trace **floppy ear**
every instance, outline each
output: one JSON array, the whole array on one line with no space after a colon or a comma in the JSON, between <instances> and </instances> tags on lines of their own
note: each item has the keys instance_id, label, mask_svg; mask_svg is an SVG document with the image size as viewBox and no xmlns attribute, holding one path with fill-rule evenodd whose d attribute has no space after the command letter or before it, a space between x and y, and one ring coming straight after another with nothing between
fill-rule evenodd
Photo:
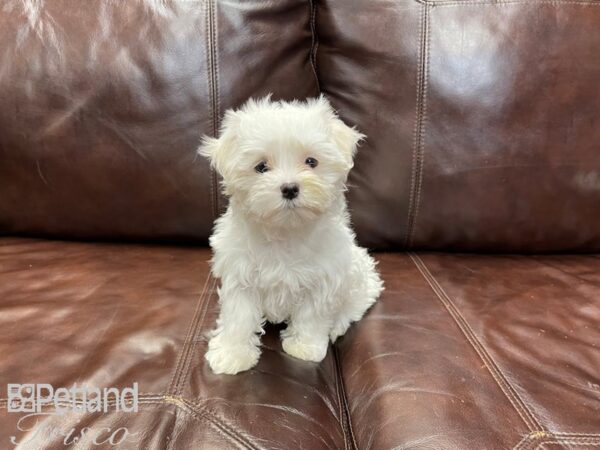
<instances>
[{"instance_id":1,"label":"floppy ear","mask_svg":"<svg viewBox=\"0 0 600 450\"><path fill-rule=\"evenodd\" d=\"M358 143L365 138L365 135L359 132L353 127L349 127L336 116L332 121L331 130L333 139L336 145L343 155L348 165L348 170L353 167L353 160L357 150Z\"/></svg>"},{"instance_id":2,"label":"floppy ear","mask_svg":"<svg viewBox=\"0 0 600 450\"><path fill-rule=\"evenodd\" d=\"M239 126L239 117L237 112L229 109L226 113L222 124L219 138L204 136L201 141L201 144L198 150L199 154L209 159L212 167L224 178L229 174L233 160L233 156L236 151L236 137Z\"/></svg>"},{"instance_id":3,"label":"floppy ear","mask_svg":"<svg viewBox=\"0 0 600 450\"><path fill-rule=\"evenodd\" d=\"M349 127L340 119L328 100L322 95L314 101L314 106L320 109L321 113L323 114L330 125L330 131L332 139L336 146L343 156L349 170L353 165L353 159L357 149L358 143L366 137L353 127Z\"/></svg>"}]
</instances>

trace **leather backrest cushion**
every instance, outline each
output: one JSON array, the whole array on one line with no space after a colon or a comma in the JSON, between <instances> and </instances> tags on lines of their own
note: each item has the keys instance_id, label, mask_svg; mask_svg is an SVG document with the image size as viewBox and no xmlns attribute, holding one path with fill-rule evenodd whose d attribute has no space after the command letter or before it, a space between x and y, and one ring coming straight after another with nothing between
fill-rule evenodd
<instances>
[{"instance_id":1,"label":"leather backrest cushion","mask_svg":"<svg viewBox=\"0 0 600 450\"><path fill-rule=\"evenodd\" d=\"M600 251L600 2L585 0L530 1L516 0L510 2L455 0L322 0L317 11L319 39L317 69L321 87L347 121L358 126L369 138L362 146L350 181L351 210L360 241L372 247L530 252Z\"/></svg>"},{"instance_id":2,"label":"leather backrest cushion","mask_svg":"<svg viewBox=\"0 0 600 450\"><path fill-rule=\"evenodd\" d=\"M0 5L0 232L83 238L191 240L205 241L223 201L206 161L195 155L201 134L216 134L221 113L251 97L273 93L275 98L299 98L317 95L317 85L309 58L312 41L311 6L305 0L280 0L271 3L257 0L161 1L56 0L44 2L9 0Z\"/></svg>"}]
</instances>

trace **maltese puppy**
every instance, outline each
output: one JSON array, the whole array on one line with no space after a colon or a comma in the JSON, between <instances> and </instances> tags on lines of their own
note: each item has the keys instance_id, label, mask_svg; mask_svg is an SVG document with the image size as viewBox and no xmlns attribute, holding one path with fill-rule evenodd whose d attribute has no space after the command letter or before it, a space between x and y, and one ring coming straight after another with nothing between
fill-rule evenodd
<instances>
[{"instance_id":1,"label":"maltese puppy","mask_svg":"<svg viewBox=\"0 0 600 450\"><path fill-rule=\"evenodd\" d=\"M198 153L209 158L213 168L221 175L225 195L229 197L229 205L225 214L217 220L210 241L213 252L212 272L221 282L219 293L220 312L216 328L211 334L205 358L215 373L233 374L252 368L257 363L260 353L260 336L265 322L287 322L287 327L281 334L283 351L292 356L307 361L319 362L325 357L329 342L344 334L352 322L358 321L378 297L383 288L375 263L366 250L356 245L345 201L345 184L358 143L364 136L341 121L323 96L303 103L276 101L270 99L250 100L240 109L226 111L219 139L204 137Z\"/></svg>"}]
</instances>

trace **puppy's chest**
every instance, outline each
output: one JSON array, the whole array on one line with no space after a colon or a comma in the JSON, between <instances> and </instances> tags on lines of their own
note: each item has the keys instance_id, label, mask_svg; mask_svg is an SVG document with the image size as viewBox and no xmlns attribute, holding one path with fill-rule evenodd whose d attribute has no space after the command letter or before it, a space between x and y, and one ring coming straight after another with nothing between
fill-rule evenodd
<instances>
[{"instance_id":1,"label":"puppy's chest","mask_svg":"<svg viewBox=\"0 0 600 450\"><path fill-rule=\"evenodd\" d=\"M339 279L347 263L339 253L328 251L324 246L292 245L282 246L274 245L261 247L258 251L254 251L249 255L249 262L252 267L252 274L257 287L263 290L284 291L290 295L300 295L307 291L321 290L326 289L333 279Z\"/></svg>"},{"instance_id":2,"label":"puppy's chest","mask_svg":"<svg viewBox=\"0 0 600 450\"><path fill-rule=\"evenodd\" d=\"M302 291L321 283L328 270L326 264L319 264L315 262L310 263L310 258L299 256L295 258L289 255L273 253L267 253L255 256L250 260L254 281L259 289L269 291L285 291L298 294Z\"/></svg>"}]
</instances>

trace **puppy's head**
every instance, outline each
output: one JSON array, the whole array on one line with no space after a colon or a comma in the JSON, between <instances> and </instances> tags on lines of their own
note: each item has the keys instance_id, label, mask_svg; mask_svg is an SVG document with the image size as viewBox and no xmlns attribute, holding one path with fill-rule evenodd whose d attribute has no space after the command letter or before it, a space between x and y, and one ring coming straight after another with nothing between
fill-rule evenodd
<instances>
[{"instance_id":1,"label":"puppy's head","mask_svg":"<svg viewBox=\"0 0 600 450\"><path fill-rule=\"evenodd\" d=\"M298 226L315 219L332 207L335 201L342 201L346 181L358 143L364 136L340 120L327 100L323 96L303 102L276 102L267 97L260 100L250 100L238 110L226 111L219 139L204 137L199 153L208 158L223 180L224 192L248 215L265 224L276 226Z\"/></svg>"}]
</instances>

